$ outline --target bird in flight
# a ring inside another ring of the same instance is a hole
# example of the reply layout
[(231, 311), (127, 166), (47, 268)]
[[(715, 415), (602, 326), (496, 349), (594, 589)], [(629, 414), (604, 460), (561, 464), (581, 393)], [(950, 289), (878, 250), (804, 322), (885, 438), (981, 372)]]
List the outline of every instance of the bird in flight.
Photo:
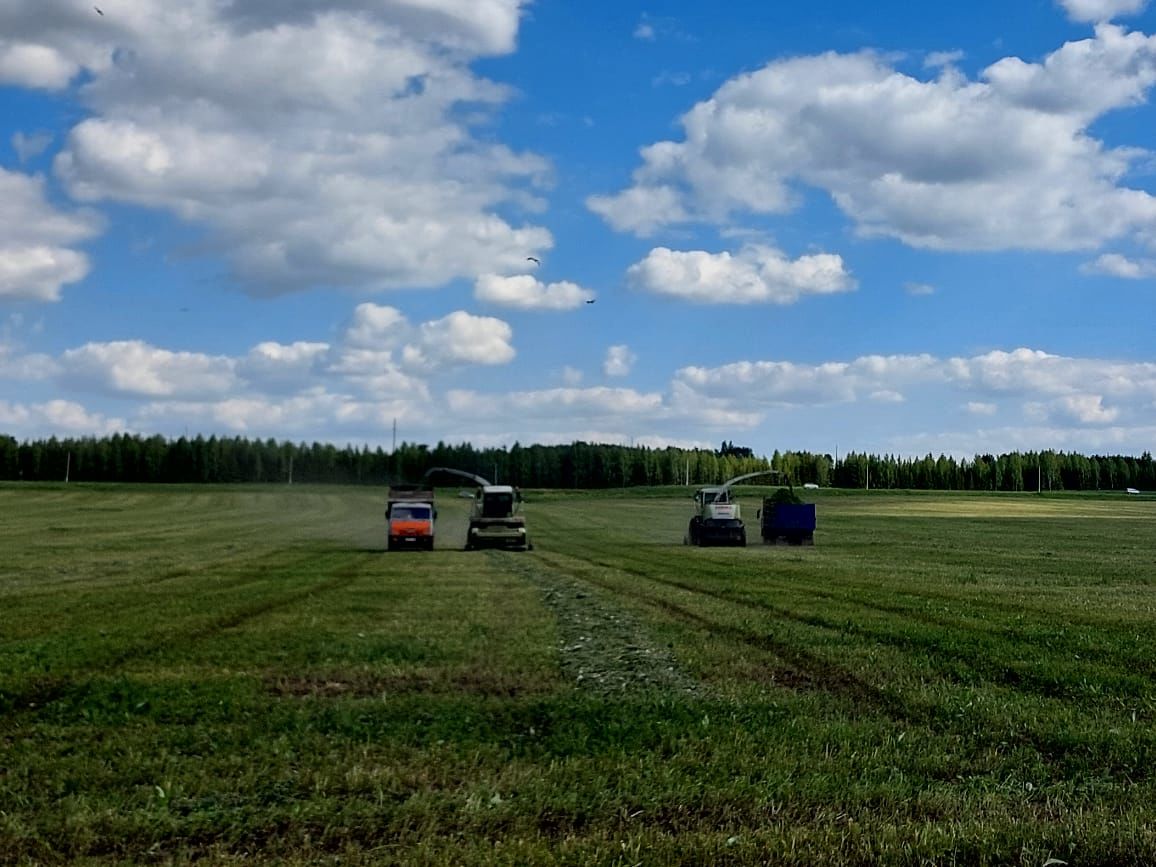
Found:
[(594, 304), (596, 300), (597, 299), (587, 299), (585, 303), (588, 304)]
[(94, 6), (94, 9), (98, 15), (104, 16), (105, 13), (98, 7)]
[(531, 261), (535, 263), (536, 264), (540, 264), (540, 260), (534, 257), (530, 256), (531, 257), (527, 257), (527, 261)]

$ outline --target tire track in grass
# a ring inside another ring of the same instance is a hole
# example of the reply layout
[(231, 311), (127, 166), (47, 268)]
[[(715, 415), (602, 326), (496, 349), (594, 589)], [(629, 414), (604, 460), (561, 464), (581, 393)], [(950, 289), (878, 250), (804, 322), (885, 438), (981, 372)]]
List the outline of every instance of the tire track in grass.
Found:
[[(351, 551), (331, 552), (327, 558), (345, 564), (331, 570), (327, 578), (292, 591), (257, 600), (217, 614), (207, 619), (152, 633), (129, 645), (111, 649), (108, 653), (94, 653), (87, 656), (82, 663), (65, 672), (37, 678), (13, 689), (0, 691), (0, 710), (19, 711), (39, 707), (64, 697), (72, 691), (83, 686), (76, 678), (116, 669), (131, 661), (146, 659), (175, 645), (199, 642), (278, 610), (284, 609), (319, 594), (333, 592), (354, 583), (368, 571), (367, 566), (377, 562), (378, 556), (371, 552), (356, 552), (356, 558), (350, 561)], [(316, 551), (281, 564), (281, 571), (311, 564), (319, 571), (323, 568)], [(270, 567), (265, 566), (260, 577), (250, 579), (249, 583), (268, 579)]]
[[(713, 619), (670, 600), (635, 589), (627, 588), (586, 573), (579, 578), (571, 573), (572, 579), (592, 584), (613, 595), (624, 596), (647, 607), (656, 608), (678, 622), (737, 644), (755, 648), (780, 660), (785, 666), (775, 672), (775, 683), (785, 688), (826, 692), (872, 708), (893, 719), (914, 724), (925, 724), (931, 719), (931, 708), (913, 705), (862, 679), (836, 663), (772, 636)], [(556, 572), (564, 567), (553, 557), (544, 557)], [(697, 594), (698, 588), (670, 584), (678, 589)], [(717, 596), (719, 600), (731, 605), (743, 605), (735, 600)], [(597, 567), (587, 561), (581, 572), (588, 573)], [(641, 575), (659, 584), (669, 583)]]
[[(608, 590), (664, 612), (673, 619), (713, 635), (721, 635), (732, 641), (762, 650), (789, 664), (794, 669), (780, 672), (779, 686), (797, 689), (820, 690), (847, 698), (856, 704), (873, 709), (901, 723), (923, 726), (937, 732), (956, 732), (959, 723), (948, 708), (937, 704), (907, 699), (872, 684), (829, 660), (771, 636), (713, 620), (692, 609), (663, 598), (587, 576), (587, 580)], [(1136, 781), (1156, 776), (1156, 767), (1129, 757), (1129, 751), (1118, 754), (1115, 747), (1073, 742), (1068, 732), (1037, 731), (1030, 726), (1011, 725), (1004, 717), (983, 715), (984, 722), (977, 721), (965, 732), (967, 737), (996, 750), (1005, 750), (1018, 745), (1033, 750), (1042, 762), (1064, 775), (1073, 762), (1080, 766), (1088, 761), (1088, 750), (1105, 753), (1098, 759), (1102, 772)], [(670, 579), (659, 579), (639, 569), (618, 569), (626, 574), (694, 595), (702, 595), (740, 608), (763, 607), (775, 612), (773, 608), (756, 600), (740, 599)], [(577, 560), (589, 570), (610, 565), (586, 560)], [(1012, 673), (1006, 685), (1025, 692)], [(810, 626), (807, 621), (795, 615), (791, 618)]]
[[(946, 647), (942, 637), (899, 632), (881, 625), (873, 628), (855, 620), (834, 620), (819, 614), (802, 614), (739, 591), (716, 590), (654, 574), (649, 569), (615, 564), (612, 568), (659, 584), (729, 603), (762, 610), (779, 618), (841, 634), (849, 634), (893, 648), (921, 653), (947, 678), (961, 682), (957, 664), (963, 662), (979, 678), (991, 683), (1052, 699), (1075, 699), (1098, 703), (1104, 698), (1097, 690), (1085, 688), (1088, 683), (1103, 683), (1107, 674), (1092, 667), (1090, 663), (1129, 668), (1110, 680), (1113, 690), (1124, 688), (1131, 697), (1142, 698), (1151, 693), (1153, 662), (1142, 659), (1123, 659), (1111, 650), (1083, 647), (1078, 665), (1062, 655), (1058, 661), (1076, 669), (1079, 676), (1058, 679), (1038, 670), (1042, 654), (1055, 655), (1044, 641), (1022, 636), (1003, 634), (998, 626), (988, 629), (962, 627), (970, 636)], [(897, 616), (960, 633), (960, 622), (900, 607), (867, 601), (813, 588), (779, 582), (778, 586), (796, 593)], [(705, 573), (733, 577), (728, 564), (703, 562)], [(1022, 651), (1014, 660), (1003, 661), (991, 651), (998, 645)], [(607, 568), (613, 564), (591, 558), (590, 562)], [(997, 644), (985, 643), (974, 635), (989, 637)]]
[(682, 671), (669, 648), (654, 640), (637, 620), (615, 603), (611, 595), (601, 592), (609, 588), (560, 569), (536, 555), (488, 552), (491, 562), (499, 569), (528, 581), (540, 590), (544, 604), (553, 613), (559, 634), (560, 665), (566, 678), (579, 688), (604, 695), (621, 695), (629, 692), (652, 689), (690, 696), (702, 694), (705, 687)]

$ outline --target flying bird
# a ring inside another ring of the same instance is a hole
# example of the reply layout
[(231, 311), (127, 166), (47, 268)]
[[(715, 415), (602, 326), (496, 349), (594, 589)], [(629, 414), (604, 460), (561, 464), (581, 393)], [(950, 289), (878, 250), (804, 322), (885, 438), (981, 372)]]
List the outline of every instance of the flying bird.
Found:
[(594, 304), (596, 300), (597, 299), (587, 299), (585, 303), (588, 304)]
[(532, 257), (527, 257), (527, 261), (531, 261), (535, 263), (540, 265), (540, 260), (536, 258), (531, 256)]
[(98, 7), (94, 6), (94, 9), (98, 15), (104, 16), (105, 13)]

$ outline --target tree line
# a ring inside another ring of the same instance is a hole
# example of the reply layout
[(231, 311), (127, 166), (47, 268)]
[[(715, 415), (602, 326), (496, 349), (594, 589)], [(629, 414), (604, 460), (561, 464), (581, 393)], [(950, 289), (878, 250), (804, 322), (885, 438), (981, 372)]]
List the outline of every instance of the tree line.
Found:
[(174, 483), (315, 483), (383, 485), (395, 481), (417, 481), (430, 467), (447, 466), (481, 475), (494, 483), (534, 488), (586, 488), (717, 483), (744, 473), (775, 469), (796, 484), (814, 483), (822, 487), (1004, 491), (1117, 490), (1129, 487), (1156, 491), (1156, 463), (1147, 451), (1141, 456), (1092, 456), (1052, 451), (979, 455), (969, 459), (927, 455), (921, 458), (849, 453), (836, 459), (827, 454), (776, 450), (769, 459), (726, 441), (719, 450), (668, 448), (584, 443), (477, 448), (469, 444), (401, 444), (391, 452), (378, 448), (212, 436), (172, 439), (116, 433), (110, 436), (22, 441), (0, 434), (0, 480)]

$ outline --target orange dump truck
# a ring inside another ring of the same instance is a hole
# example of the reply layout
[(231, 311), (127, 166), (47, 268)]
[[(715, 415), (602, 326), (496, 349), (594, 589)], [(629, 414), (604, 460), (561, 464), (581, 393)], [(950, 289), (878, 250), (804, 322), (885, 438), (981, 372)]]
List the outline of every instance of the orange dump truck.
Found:
[(434, 502), (434, 491), (430, 488), (414, 485), (394, 485), (389, 488), (385, 517), (387, 525), (388, 550), (413, 549), (432, 550), (434, 546), (434, 525), (437, 514)]

